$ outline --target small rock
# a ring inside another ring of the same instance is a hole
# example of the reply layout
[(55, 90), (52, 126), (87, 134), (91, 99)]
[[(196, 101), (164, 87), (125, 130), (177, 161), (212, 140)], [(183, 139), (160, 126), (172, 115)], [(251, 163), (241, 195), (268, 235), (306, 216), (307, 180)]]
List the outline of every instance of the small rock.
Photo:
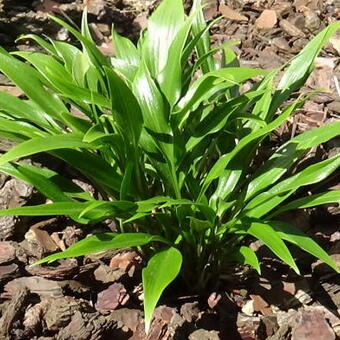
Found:
[(182, 326), (185, 321), (177, 312), (175, 308), (164, 306), (158, 306), (155, 310), (151, 328), (146, 339), (148, 340), (169, 339), (173, 339), (178, 329)]
[(264, 10), (261, 14), (256, 20), (255, 22), (255, 26), (260, 30), (269, 30), (273, 28), (276, 25), (277, 21), (277, 16), (275, 11), (273, 10)]
[(254, 301), (252, 300), (248, 300), (242, 308), (242, 312), (247, 315), (250, 316), (252, 316), (255, 310), (254, 309)]
[(244, 339), (245, 340), (249, 339), (254, 339), (256, 331), (260, 323), (260, 319), (259, 317), (251, 316), (247, 316), (241, 313), (238, 313), (237, 318), (236, 324), (237, 326), (237, 330), (240, 336), (240, 339)]
[(142, 31), (146, 29), (148, 25), (148, 17), (147, 13), (141, 13), (134, 19), (133, 23), (137, 25)]
[(180, 313), (183, 318), (188, 322), (190, 323), (198, 319), (200, 313), (199, 304), (198, 302), (192, 302), (190, 303), (186, 303), (181, 306)]
[(93, 14), (93, 15), (97, 16), (103, 12), (105, 7), (105, 1), (103, 0), (85, 0), (84, 3), (85, 6), (87, 6), (87, 10), (89, 14)]
[(329, 42), (334, 49), (335, 49), (339, 56), (340, 54), (340, 37), (336, 35), (336, 36), (331, 37), (329, 41)]
[(305, 18), (305, 27), (312, 32), (318, 31), (322, 26), (322, 22), (320, 18), (318, 16), (316, 12), (316, 11), (310, 9), (306, 7), (302, 10)]
[(218, 340), (220, 339), (219, 334), (219, 332), (215, 331), (214, 330), (210, 331), (203, 329), (198, 329), (189, 335), (189, 340)]
[(304, 32), (291, 23), (287, 20), (285, 19), (281, 19), (280, 22), (280, 26), (284, 32), (293, 37), (305, 37), (305, 36)]
[(218, 293), (214, 292), (212, 293), (211, 293), (209, 297), (207, 302), (208, 304), (211, 309), (215, 308), (218, 304), (219, 302), (222, 298), (221, 294), (216, 294)]
[(290, 49), (289, 45), (286, 39), (285, 39), (281, 37), (277, 37), (272, 39), (272, 44), (279, 48), (280, 49), (285, 51), (289, 51)]
[(46, 309), (44, 313), (44, 321), (45, 319), (47, 329), (51, 331), (56, 331), (70, 323), (72, 317), (76, 311), (84, 311), (89, 310), (89, 306), (84, 301), (76, 299), (72, 297), (62, 297), (64, 298), (48, 299), (49, 302)]
[(12, 242), (8, 242), (4, 241), (2, 242), (0, 242), (0, 264), (2, 264), (10, 262), (15, 259), (16, 252), (15, 249), (11, 243)]
[(208, 21), (214, 18), (218, 13), (218, 1), (216, 0), (204, 0), (203, 3), (204, 5), (203, 12), (205, 20)]
[(329, 110), (337, 114), (340, 114), (340, 101), (334, 101), (328, 104), (327, 105), (328, 110)]
[(105, 312), (108, 311), (116, 309), (117, 307), (125, 305), (129, 299), (129, 295), (128, 295), (124, 286), (120, 283), (115, 283), (111, 285), (106, 289), (99, 293), (97, 299), (97, 303), (95, 304), (95, 308), (99, 311)]
[(104, 283), (115, 282), (119, 280), (126, 273), (124, 269), (117, 268), (117, 269), (110, 268), (109, 266), (102, 264), (94, 271), (94, 273), (95, 279)]
[(219, 10), (224, 17), (232, 21), (241, 22), (248, 22), (249, 18), (243, 15), (242, 15), (237, 11), (233, 9), (226, 5), (222, 4), (221, 4), (219, 8)]
[(110, 319), (110, 316), (105, 316), (98, 313), (83, 313), (79, 311), (75, 311), (70, 323), (65, 327), (61, 329), (54, 339), (59, 340), (73, 340), (77, 339), (96, 340), (107, 338), (114, 339), (118, 338), (118, 335), (113, 332), (117, 327), (116, 321)]
[(272, 314), (273, 312), (270, 306), (267, 301), (266, 301), (259, 295), (253, 295), (251, 294), (250, 296), (253, 301), (253, 308), (255, 312), (259, 312), (263, 314), (264, 315)]
[(292, 331), (292, 340), (335, 340), (335, 335), (333, 331), (327, 322), (323, 314), (319, 312), (315, 311), (305, 311), (301, 313), (300, 320), (297, 325)]
[(256, 331), (257, 339), (267, 339), (271, 336), (275, 334), (279, 327), (276, 315), (267, 315), (263, 317), (262, 317), (258, 328)]
[(115, 255), (111, 258), (109, 266), (113, 269), (121, 269), (128, 273), (130, 277), (133, 276), (137, 266), (141, 264), (142, 260), (141, 256), (135, 251), (127, 251), (125, 252), (121, 252)]
[(111, 311), (110, 315), (110, 319), (116, 321), (117, 323), (118, 328), (126, 327), (134, 332), (136, 332), (137, 329), (142, 319), (142, 313), (140, 310), (127, 308), (122, 308), (120, 309)]

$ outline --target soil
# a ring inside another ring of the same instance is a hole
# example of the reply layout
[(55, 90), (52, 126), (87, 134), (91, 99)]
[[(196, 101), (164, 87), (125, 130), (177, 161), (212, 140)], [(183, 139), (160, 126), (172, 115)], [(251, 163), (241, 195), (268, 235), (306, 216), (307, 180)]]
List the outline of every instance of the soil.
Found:
[[(142, 307), (141, 270), (144, 259), (134, 250), (112, 251), (86, 256), (82, 258), (62, 260), (52, 265), (29, 267), (32, 262), (51, 252), (65, 248), (92, 231), (82, 229), (66, 218), (54, 218), (45, 220), (10, 218), (0, 218), (0, 339), (75, 340), (130, 339), (166, 340), (170, 339), (211, 340), (219, 339), (324, 340), (340, 339), (340, 277), (321, 262), (300, 251), (294, 250), (303, 275), (298, 276), (277, 259), (273, 259), (258, 240), (251, 245), (262, 259), (263, 276), (259, 276), (248, 267), (236, 267), (222, 277), (218, 290), (207, 291), (206, 296), (195, 296), (178, 287), (166, 291), (156, 310), (149, 335), (144, 334)], [(235, 49), (244, 65), (269, 69), (280, 65), (296, 54), (313, 36), (329, 23), (340, 19), (340, 1), (336, 0), (225, 0), (206, 0), (205, 15), (208, 21), (222, 14), (223, 18), (212, 30), (214, 44), (232, 39), (241, 41)], [(112, 22), (120, 33), (135, 40), (158, 1), (154, 0), (65, 0), (61, 1), (49, 0), (33, 1), (0, 0), (0, 45), (9, 50), (23, 50), (38, 49), (27, 40), (15, 40), (19, 35), (28, 33), (45, 34), (55, 39), (71, 41), (69, 34), (49, 20), (47, 14), (53, 14), (71, 19), (79, 25), (83, 6), (87, 5), (92, 32), (102, 51), (110, 56), (113, 52), (109, 35)], [(340, 31), (324, 49), (317, 61), (315, 70), (302, 91), (323, 88), (323, 92), (311, 98), (297, 114), (273, 135), (273, 142), (279, 143), (302, 131), (339, 119), (340, 111)], [(335, 204), (286, 214), (280, 218), (303, 230), (319, 242), (340, 266), (340, 210)], [(15, 179), (0, 174), (0, 209), (37, 202), (43, 200), (31, 187)], [(340, 141), (338, 137), (315, 150), (306, 157), (321, 159), (340, 152)], [(0, 90), (20, 96), (21, 92), (0, 75)], [(323, 188), (340, 188), (338, 173)], [(0, 153), (8, 150), (12, 144), (0, 139)], [(98, 230), (111, 227), (108, 223), (98, 226)], [(41, 158), (27, 161), (41, 162)]]

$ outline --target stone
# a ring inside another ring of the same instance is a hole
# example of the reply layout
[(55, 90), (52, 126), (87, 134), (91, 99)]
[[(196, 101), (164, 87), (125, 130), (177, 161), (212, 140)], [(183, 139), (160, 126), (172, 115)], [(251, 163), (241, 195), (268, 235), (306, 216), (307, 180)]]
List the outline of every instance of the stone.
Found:
[(182, 305), (180, 311), (181, 316), (189, 323), (198, 319), (200, 314), (199, 303), (197, 302), (189, 302)]
[(292, 331), (292, 340), (335, 340), (335, 335), (332, 329), (327, 322), (322, 312), (314, 311), (305, 311), (301, 313), (299, 321)]
[(120, 306), (123, 306), (129, 300), (129, 296), (126, 291), (125, 287), (120, 283), (115, 283), (111, 285), (106, 289), (99, 293), (97, 299), (97, 304), (96, 302), (95, 307), (98, 311), (102, 311), (104, 312), (113, 310)]
[(249, 316), (252, 316), (255, 310), (254, 309), (254, 301), (252, 300), (248, 300), (242, 308), (243, 309), (241, 309), (243, 313)]
[(115, 282), (119, 280), (124, 274), (125, 276), (125, 270), (120, 268), (111, 268), (105, 264), (101, 264), (94, 272), (95, 279), (104, 283)]
[(337, 114), (340, 114), (340, 101), (334, 101), (328, 104), (327, 105), (328, 110), (329, 110)]
[(189, 340), (218, 340), (220, 339), (219, 334), (219, 332), (213, 330), (211, 331), (203, 329), (198, 329), (189, 335)]
[(259, 326), (256, 332), (257, 339), (268, 339), (268, 337), (272, 336), (275, 334), (279, 327), (276, 315), (267, 315), (261, 318)]
[(277, 21), (277, 16), (275, 11), (273, 10), (264, 10), (258, 18), (256, 19), (255, 24), (256, 28), (260, 30), (269, 30), (273, 28), (276, 25)]

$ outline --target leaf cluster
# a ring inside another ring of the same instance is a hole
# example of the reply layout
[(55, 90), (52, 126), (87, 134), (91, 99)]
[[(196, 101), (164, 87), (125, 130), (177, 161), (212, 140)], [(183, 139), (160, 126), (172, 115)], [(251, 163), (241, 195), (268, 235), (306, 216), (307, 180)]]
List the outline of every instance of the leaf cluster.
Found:
[[(321, 259), (338, 272), (337, 266), (322, 248), (299, 230), (275, 219), (281, 212), (340, 201), (340, 191), (330, 191), (291, 199), (298, 189), (322, 181), (337, 170), (340, 164), (340, 154), (295, 172), (293, 167), (308, 150), (339, 135), (340, 121), (297, 135), (281, 146), (255, 169), (254, 162), (263, 143), (270, 138), (271, 133), (288, 119), (308, 99), (307, 95), (295, 95), (313, 69), (313, 62), (323, 46), (340, 25), (337, 21), (323, 30), (292, 60), (278, 69), (270, 71), (241, 67), (231, 47), (237, 41), (231, 41), (214, 48), (210, 46), (209, 26), (204, 21), (200, 0), (195, 0), (190, 15), (185, 15), (182, 0), (164, 0), (149, 19), (148, 29), (142, 33), (137, 46), (112, 29), (115, 57), (105, 57), (97, 48), (90, 34), (85, 10), (80, 32), (59, 18), (51, 17), (79, 40), (81, 48), (62, 42), (31, 35), (22, 37), (35, 40), (47, 53), (17, 51), (10, 53), (0, 48), (0, 70), (24, 92), (26, 97), (21, 99), (0, 91), (0, 136), (19, 143), (0, 158), (0, 170), (31, 184), (53, 203), (49, 204), (1, 210), (0, 215), (65, 215), (82, 224), (89, 224), (115, 217), (118, 227), (117, 233), (96, 234), (78, 242), (63, 252), (50, 255), (36, 263), (42, 263), (119, 247), (143, 247), (151, 258), (143, 272), (146, 330), (150, 324), (153, 311), (162, 292), (180, 273), (188, 284), (199, 292), (215, 280), (227, 264), (234, 261), (253, 266), (260, 274), (260, 266), (256, 255), (247, 245), (247, 236), (252, 236), (262, 241), (278, 257), (299, 273), (298, 267), (286, 244), (291, 243)], [(101, 195), (97, 200), (68, 178), (52, 170), (18, 162), (18, 158), (30, 156), (43, 151), (65, 162), (82, 173)], [(244, 90), (243, 84), (252, 78), (251, 89)], [(275, 86), (277, 76), (282, 71), (280, 82)], [(282, 107), (288, 98), (293, 98), (289, 105)]]

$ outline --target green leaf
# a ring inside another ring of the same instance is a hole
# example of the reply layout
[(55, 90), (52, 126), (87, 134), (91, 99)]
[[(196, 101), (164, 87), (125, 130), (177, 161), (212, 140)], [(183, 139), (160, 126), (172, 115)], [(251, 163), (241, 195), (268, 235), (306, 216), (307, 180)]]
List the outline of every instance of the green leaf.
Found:
[(265, 192), (258, 195), (246, 205), (243, 211), (247, 216), (259, 218), (265, 215), (296, 191), (300, 187), (320, 182), (326, 178), (336, 170), (340, 165), (340, 154), (326, 160), (312, 165), (294, 175), (275, 185)]
[(143, 121), (142, 113), (137, 100), (131, 90), (117, 74), (111, 69), (105, 67), (105, 71), (108, 79), (111, 96), (112, 113), (115, 121), (119, 126), (121, 134), (126, 136), (126, 143), (132, 143), (136, 147), (141, 133)]
[(111, 249), (120, 248), (135, 247), (142, 246), (154, 241), (161, 242), (167, 244), (167, 241), (162, 238), (161, 237), (143, 233), (126, 233), (122, 234), (110, 233), (103, 233), (90, 236), (74, 244), (68, 248), (64, 251), (53, 254), (46, 257), (33, 263), (33, 266), (48, 262), (50, 263), (59, 259), (81, 256)]
[(326, 44), (329, 39), (340, 27), (340, 22), (334, 22), (328, 26), (315, 36), (303, 49), (290, 63), (290, 65), (282, 77), (278, 86), (278, 89), (282, 90), (289, 89), (294, 91), (301, 85), (301, 81), (305, 80), (305, 75), (311, 73), (311, 64), (312, 64), (324, 45)]
[(189, 34), (190, 29), (192, 24), (193, 16), (190, 16), (184, 23), (176, 35), (174, 39), (169, 48), (168, 55), (168, 59), (166, 64), (162, 70), (157, 76), (158, 82), (162, 91), (165, 95), (171, 107), (179, 100), (181, 94), (182, 88), (182, 67), (181, 58), (184, 47)]
[(274, 217), (283, 212), (296, 209), (301, 209), (313, 207), (320, 205), (332, 203), (340, 203), (340, 190), (334, 190), (325, 192), (297, 199), (289, 203), (274, 211), (270, 216), (270, 218)]
[(237, 230), (236, 233), (246, 233), (255, 237), (260, 240), (275, 254), (282, 260), (292, 268), (298, 274), (300, 273), (298, 268), (289, 250), (285, 244), (281, 239), (281, 235), (278, 234), (269, 223), (259, 222), (253, 222), (249, 225), (240, 225), (236, 226)]
[[(176, 113), (181, 126), (186, 117), (187, 113), (191, 110), (194, 110), (203, 101), (214, 95), (215, 92), (219, 92), (222, 89), (226, 89), (236, 85), (240, 85), (244, 81), (253, 77), (266, 74), (263, 70), (244, 68), (231, 67), (229, 68), (224, 68), (212, 71), (201, 77), (192, 84), (184, 97), (179, 101)], [(215, 88), (217, 89), (212, 92), (210, 91)], [(206, 96), (208, 92), (210, 96)]]
[(125, 62), (130, 65), (138, 66), (140, 61), (140, 56), (139, 52), (134, 44), (128, 39), (119, 35), (112, 27), (112, 35), (111, 33), (114, 50), (114, 51), (116, 58), (121, 60)]
[(49, 169), (23, 163), (6, 163), (0, 166), (0, 171), (22, 180), (32, 185), (40, 192), (53, 201), (66, 201), (65, 196), (72, 198), (77, 198), (85, 200), (91, 200), (93, 199), (90, 194), (84, 191), (70, 180)]
[(91, 179), (99, 188), (101, 187), (113, 189), (114, 191), (119, 192), (120, 186), (121, 186), (122, 176), (117, 173), (117, 170), (108, 163), (100, 156), (89, 152), (85, 150), (80, 151), (71, 149), (65, 150), (62, 149), (58, 150), (54, 150), (49, 153), (63, 160), (77, 169), (83, 174), (87, 177)]
[(294, 244), (305, 251), (313, 255), (317, 258), (322, 260), (332, 268), (338, 273), (340, 273), (340, 269), (337, 265), (327, 253), (313, 240), (309, 237), (305, 235), (302, 231), (286, 223), (281, 222), (277, 221), (269, 221), (268, 223), (276, 232), (280, 238)]
[(248, 247), (244, 246), (238, 247), (235, 251), (228, 255), (233, 259), (238, 262), (242, 264), (246, 264), (251, 266), (252, 267), (257, 271), (259, 275), (261, 275), (261, 271), (259, 262), (257, 257), (254, 251)]
[(277, 118), (266, 126), (259, 129), (251, 133), (245, 137), (241, 139), (235, 148), (230, 152), (225, 154), (219, 158), (208, 173), (206, 177), (203, 182), (202, 190), (200, 196), (204, 193), (212, 181), (220, 176), (226, 168), (231, 160), (235, 157), (239, 155), (241, 151), (252, 143), (259, 140), (263, 138), (276, 128), (282, 124), (294, 111), (298, 107), (303, 103), (298, 100), (292, 104), (287, 107)]
[(81, 42), (85, 48), (93, 64), (100, 70), (103, 65), (109, 65), (107, 58), (103, 56), (103, 55), (91, 40), (90, 40), (84, 36), (74, 28), (73, 27), (62, 20), (54, 16), (50, 15), (49, 16), (50, 18), (65, 28)]
[(335, 122), (305, 132), (293, 138), (279, 147), (273, 155), (260, 168), (253, 176), (251, 182), (249, 183), (245, 200), (248, 200), (274, 183), (302, 156), (305, 151), (329, 140), (337, 136), (340, 130), (340, 122)]
[[(198, 36), (200, 37), (196, 45), (196, 51), (199, 59), (210, 51), (210, 40), (209, 31), (205, 30), (207, 26), (203, 14), (201, 0), (194, 0), (193, 5), (191, 11), (199, 13), (195, 17), (193, 23), (193, 27), (192, 32), (193, 30), (194, 37)], [(209, 57), (202, 65), (202, 72), (205, 73), (215, 70), (215, 63), (213, 58)]]
[(53, 150), (69, 148), (81, 148), (92, 149), (96, 147), (88, 143), (84, 143), (82, 140), (82, 135), (72, 134), (65, 134), (63, 135), (56, 135), (40, 137), (36, 137), (22, 143), (14, 147), (5, 154), (0, 157), (0, 165), (18, 158), (24, 157), (41, 152), (45, 152)]
[(54, 55), (58, 54), (57, 53), (53, 45), (49, 43), (45, 40), (39, 36), (34, 34), (26, 34), (19, 36), (16, 40), (16, 41), (30, 39), (34, 41), (43, 48), (51, 54)]
[(19, 119), (23, 119), (36, 123), (39, 127), (43, 128), (48, 131), (52, 131), (54, 132), (59, 131), (60, 128), (58, 126), (44, 111), (36, 106), (30, 105), (27, 100), (22, 100), (6, 92), (0, 91), (0, 109), (5, 111), (9, 114)]
[(20, 216), (45, 216), (54, 215), (58, 216), (65, 215), (70, 216), (83, 215), (82, 217), (95, 220), (102, 220), (109, 217), (118, 217), (125, 214), (127, 212), (132, 213), (137, 209), (137, 205), (135, 203), (127, 201), (117, 201), (113, 202), (92, 200), (87, 202), (59, 202), (39, 205), (31, 206), (27, 206), (7, 209), (5, 210), (0, 210), (0, 216), (11, 216), (15, 215)]
[(33, 125), (22, 121), (17, 120), (13, 120), (0, 117), (0, 123), (1, 129), (5, 131), (19, 134), (24, 136), (28, 138), (33, 138), (39, 136), (43, 136), (47, 134), (37, 128)]
[(143, 269), (142, 274), (144, 297), (145, 330), (146, 334), (148, 334), (154, 310), (161, 295), (164, 290), (178, 275), (182, 264), (182, 255), (176, 248), (172, 247), (157, 253), (149, 260), (147, 267)]
[(152, 76), (155, 77), (161, 72), (167, 63), (169, 50), (171, 45), (174, 40), (184, 21), (184, 9), (182, 0), (163, 0), (156, 10), (152, 14), (148, 21), (148, 30), (146, 33), (145, 40), (143, 43), (143, 47), (142, 56)]
[(28, 65), (18, 60), (9, 54), (2, 48), (0, 48), (0, 70), (31, 99), (44, 111), (52, 117), (55, 118), (60, 119), (60, 113), (69, 111), (57, 97), (53, 95), (44, 88), (39, 78), (39, 73), (34, 69)]
[(292, 93), (299, 89), (303, 85), (313, 69), (313, 64), (318, 54), (329, 39), (340, 27), (340, 22), (338, 21), (329, 25), (314, 37), (303, 49), (300, 53), (289, 62), (290, 65), (281, 78), (276, 92), (273, 98), (269, 114), (269, 117), (275, 113), (277, 109), (289, 96)]

